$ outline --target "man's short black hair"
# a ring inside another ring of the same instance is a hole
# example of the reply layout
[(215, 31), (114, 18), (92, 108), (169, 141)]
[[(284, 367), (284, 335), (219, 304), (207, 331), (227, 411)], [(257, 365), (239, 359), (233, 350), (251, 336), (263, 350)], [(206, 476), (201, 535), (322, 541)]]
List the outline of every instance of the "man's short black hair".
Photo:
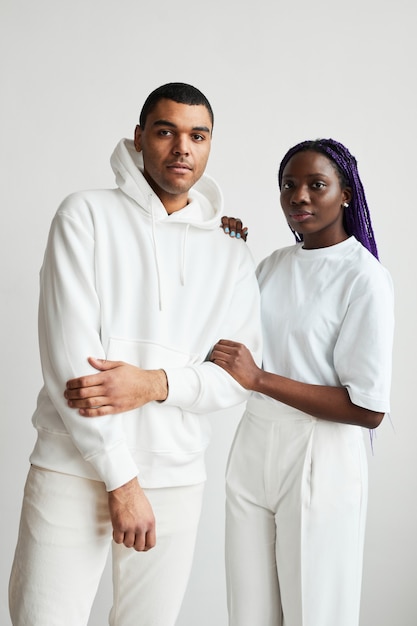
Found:
[(200, 90), (188, 84), (175, 82), (163, 85), (154, 90), (146, 99), (140, 114), (139, 123), (142, 129), (145, 127), (147, 117), (161, 99), (167, 99), (172, 100), (178, 103), (190, 105), (202, 105), (206, 107), (210, 115), (212, 127), (214, 123), (214, 117), (211, 105), (208, 100)]

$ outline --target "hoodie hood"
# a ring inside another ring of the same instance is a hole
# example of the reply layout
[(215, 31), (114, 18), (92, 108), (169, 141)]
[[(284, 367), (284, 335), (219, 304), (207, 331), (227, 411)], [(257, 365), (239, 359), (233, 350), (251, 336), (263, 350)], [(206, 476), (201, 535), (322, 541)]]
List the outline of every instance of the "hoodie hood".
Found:
[(218, 229), (223, 212), (223, 197), (220, 189), (215, 181), (207, 175), (204, 174), (190, 190), (188, 194), (190, 203), (179, 211), (168, 215), (165, 208), (159, 198), (152, 189), (143, 175), (143, 158), (142, 153), (136, 151), (133, 140), (122, 139), (117, 145), (111, 157), (111, 165), (116, 177), (116, 183), (123, 192), (135, 201), (144, 212), (149, 214), (153, 221), (161, 221), (168, 218), (172, 222), (188, 224), (201, 229)]
[(128, 139), (122, 139), (116, 147), (111, 157), (111, 165), (116, 177), (116, 182), (121, 191), (131, 198), (138, 206), (141, 211), (149, 217), (151, 225), (153, 253), (158, 285), (159, 311), (163, 310), (163, 284), (161, 266), (161, 260), (164, 253), (161, 244), (158, 226), (165, 221), (184, 225), (180, 251), (180, 259), (179, 271), (181, 284), (185, 285), (186, 280), (188, 232), (191, 227), (207, 230), (218, 230), (220, 225), (220, 219), (223, 212), (223, 198), (220, 189), (213, 179), (206, 175), (202, 176), (188, 193), (189, 203), (181, 210), (168, 214), (164, 206), (143, 175), (143, 158), (142, 153), (137, 152), (133, 141)]

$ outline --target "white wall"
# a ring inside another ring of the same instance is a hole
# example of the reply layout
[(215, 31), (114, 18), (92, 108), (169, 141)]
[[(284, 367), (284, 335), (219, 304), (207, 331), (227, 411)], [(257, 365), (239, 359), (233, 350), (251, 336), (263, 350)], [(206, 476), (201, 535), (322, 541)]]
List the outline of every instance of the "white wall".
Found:
[[(108, 159), (119, 137), (131, 135), (145, 96), (162, 82), (187, 81), (202, 89), (212, 102), (216, 117), (213, 149), (208, 170), (223, 186), (228, 213), (241, 215), (250, 228), (249, 244), (257, 261), (277, 247), (293, 241), (280, 213), (276, 176), (279, 161), (286, 149), (302, 139), (329, 136), (344, 142), (358, 158), (383, 263), (389, 268), (395, 281), (397, 322), (392, 400), (392, 427), (387, 419), (379, 430), (374, 456), (370, 458), (370, 497), (361, 626), (415, 626), (417, 621), (416, 462), (417, 425), (414, 402), (416, 339), (416, 273), (413, 253), (416, 205), (416, 12), (414, 0), (375, 3), (368, 0), (315, 0), (259, 0), (251, 4), (233, 0), (190, 1), (79, 0), (0, 0), (1, 111), (1, 265), (1, 435), (0, 624), (8, 626), (7, 583), (16, 538), (22, 492), (34, 436), (30, 421), (41, 380), (36, 335), (38, 275), (50, 221), (61, 199), (71, 191), (89, 187), (114, 186)], [(238, 417), (237, 411), (214, 418), (214, 438), (208, 457), (210, 475), (193, 575), (178, 626), (226, 626), (223, 562), (223, 473), (227, 451)], [(90, 621), (90, 626), (105, 625), (109, 601), (108, 571)]]

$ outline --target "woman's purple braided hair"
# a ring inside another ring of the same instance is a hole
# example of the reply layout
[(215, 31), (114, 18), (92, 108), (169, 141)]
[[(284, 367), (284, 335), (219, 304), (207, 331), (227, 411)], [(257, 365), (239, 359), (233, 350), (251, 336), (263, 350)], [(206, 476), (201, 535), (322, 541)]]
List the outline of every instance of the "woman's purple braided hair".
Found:
[[(281, 162), (278, 175), (279, 187), (281, 189), (283, 171), (289, 160), (298, 152), (311, 150), (326, 155), (334, 165), (338, 173), (342, 188), (350, 187), (352, 195), (349, 207), (344, 209), (344, 226), (348, 235), (352, 235), (378, 259), (378, 253), (373, 231), (368, 207), (363, 186), (358, 172), (356, 159), (345, 146), (332, 139), (318, 139), (301, 142), (290, 149), (285, 155)], [(302, 241), (302, 235), (295, 233), (297, 241)]]

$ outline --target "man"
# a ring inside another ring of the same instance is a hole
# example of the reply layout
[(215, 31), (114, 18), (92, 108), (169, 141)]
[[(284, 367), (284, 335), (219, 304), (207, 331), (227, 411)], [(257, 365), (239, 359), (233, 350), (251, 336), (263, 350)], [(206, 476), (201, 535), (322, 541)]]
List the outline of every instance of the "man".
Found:
[[(174, 82), (156, 89), (145, 101), (133, 141), (124, 139), (117, 146), (111, 160), (118, 188), (71, 194), (62, 204), (53, 221), (42, 268), (39, 319), (40, 346), (44, 383), (32, 421), (38, 434), (25, 491), (18, 542), (10, 582), (10, 609), (13, 626), (85, 626), (107, 557), (112, 536), (114, 599), (109, 622), (115, 626), (170, 626), (175, 623), (189, 577), (205, 479), (204, 452), (209, 440), (208, 413), (245, 401), (246, 393), (228, 374), (205, 359), (218, 338), (229, 337), (246, 344), (260, 357), (259, 295), (249, 249), (226, 238), (219, 227), (223, 209), (220, 189), (204, 172), (210, 151), (213, 123), (212, 108), (202, 92), (189, 85)], [(64, 398), (65, 381), (72, 380)]]

